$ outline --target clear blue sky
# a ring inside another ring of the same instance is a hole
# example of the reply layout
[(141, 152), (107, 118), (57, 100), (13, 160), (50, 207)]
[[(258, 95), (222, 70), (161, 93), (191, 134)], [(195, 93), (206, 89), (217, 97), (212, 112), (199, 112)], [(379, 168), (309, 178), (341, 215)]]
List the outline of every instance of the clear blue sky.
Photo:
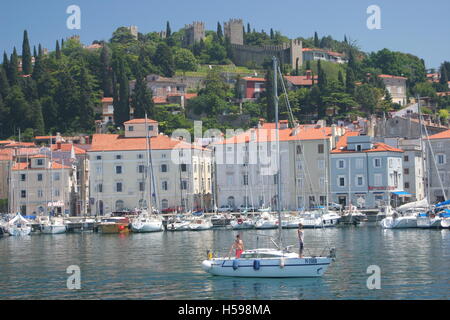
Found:
[[(253, 29), (268, 31), (272, 28), (281, 32), (291, 38), (312, 36), (316, 30), (320, 36), (330, 35), (334, 38), (342, 40), (345, 34), (350, 38), (357, 41), (362, 50), (368, 52), (379, 50), (383, 48), (410, 53), (424, 59), (428, 68), (438, 67), (443, 60), (450, 60), (450, 0), (413, 1), (401, 0), (315, 0), (285, 0), (281, 1), (255, 0), (177, 0), (167, 1), (145, 0), (55, 0), (33, 1), (16, 0), (2, 2), (0, 14), (0, 54), (5, 50), (9, 55), (15, 45), (20, 55), (23, 31), (27, 28), (32, 46), (41, 43), (44, 47), (54, 50), (56, 39), (65, 38), (74, 34), (80, 34), (83, 44), (89, 44), (94, 40), (108, 40), (115, 29), (120, 26), (137, 25), (141, 33), (165, 30), (166, 20), (170, 21), (171, 29), (175, 31), (193, 21), (204, 21), (208, 30), (215, 30), (217, 22), (228, 21), (229, 18), (243, 18), (245, 25), (248, 21)], [(66, 8), (73, 3), (81, 8), (81, 30), (69, 30), (66, 26), (67, 17)], [(365, 24), (369, 15), (366, 12), (368, 5), (378, 5), (381, 9), (381, 30), (369, 30)]]

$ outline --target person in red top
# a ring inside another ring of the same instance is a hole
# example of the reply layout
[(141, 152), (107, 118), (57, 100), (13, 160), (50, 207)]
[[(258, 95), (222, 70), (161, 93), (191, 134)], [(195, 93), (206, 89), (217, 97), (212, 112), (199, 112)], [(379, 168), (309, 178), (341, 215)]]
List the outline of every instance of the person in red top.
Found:
[(239, 235), (237, 235), (235, 240), (231, 248), (230, 249), (229, 255), (230, 255), (232, 250), (235, 249), (236, 258), (240, 258), (241, 255), (244, 250), (244, 245), (242, 240), (241, 240)]

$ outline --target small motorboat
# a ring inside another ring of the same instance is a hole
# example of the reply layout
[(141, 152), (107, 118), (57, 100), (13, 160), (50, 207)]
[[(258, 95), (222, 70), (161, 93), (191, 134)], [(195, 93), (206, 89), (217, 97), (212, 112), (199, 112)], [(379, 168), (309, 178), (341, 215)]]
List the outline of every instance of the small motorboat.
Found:
[(108, 217), (102, 219), (98, 226), (98, 231), (101, 233), (109, 234), (116, 233), (127, 233), (130, 231), (129, 228), (129, 219), (125, 217)]
[(200, 219), (202, 218), (195, 218), (197, 219), (193, 219), (189, 224), (189, 230), (195, 231), (208, 230), (213, 228), (213, 225), (210, 219), (204, 219), (206, 218)]
[(248, 217), (246, 217), (240, 216), (230, 222), (230, 224), (233, 230), (238, 230), (251, 229), (255, 228), (255, 224), (254, 220)]
[(424, 213), (419, 213), (417, 217), (417, 227), (420, 228), (441, 228), (441, 222), (442, 218), (438, 215), (433, 212), (428, 212)]
[(67, 230), (66, 225), (63, 218), (61, 217), (50, 217), (45, 221), (41, 223), (41, 233), (46, 234), (59, 234), (66, 233)]
[(146, 232), (157, 232), (162, 231), (164, 230), (162, 217), (154, 214), (148, 215), (147, 211), (143, 211), (135, 218), (131, 221), (131, 228), (133, 232), (143, 233)]
[(166, 228), (167, 231), (186, 231), (191, 229), (189, 227), (190, 223), (190, 222), (180, 218), (180, 217), (175, 218), (177, 219), (168, 222)]
[(32, 228), (31, 223), (26, 219), (19, 213), (17, 213), (16, 216), (7, 223), (5, 228), (7, 233), (11, 235), (12, 236), (23, 236), (30, 235)]
[(335, 212), (333, 211), (324, 211), (321, 216), (322, 222), (322, 227), (335, 227), (339, 222), (341, 218), (342, 217)]
[(279, 221), (272, 215), (270, 213), (264, 212), (258, 220), (256, 221), (255, 226), (256, 229), (274, 229), (278, 228), (278, 225)]
[(222, 214), (218, 214), (214, 215), (211, 217), (211, 221), (213, 225), (213, 227), (222, 227), (229, 226), (232, 220), (232, 218), (230, 214), (224, 213)]
[(313, 211), (309, 212), (304, 212), (299, 215), (300, 221), (299, 223), (301, 223), (305, 229), (316, 228), (321, 228), (323, 223), (321, 215), (318, 211)]

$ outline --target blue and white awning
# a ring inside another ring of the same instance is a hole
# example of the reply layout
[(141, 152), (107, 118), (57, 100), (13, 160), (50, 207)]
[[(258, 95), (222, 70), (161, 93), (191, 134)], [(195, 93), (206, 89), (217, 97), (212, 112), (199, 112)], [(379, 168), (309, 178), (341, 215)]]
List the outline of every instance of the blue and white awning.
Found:
[(405, 191), (392, 191), (391, 193), (396, 195), (400, 197), (409, 197), (413, 195)]

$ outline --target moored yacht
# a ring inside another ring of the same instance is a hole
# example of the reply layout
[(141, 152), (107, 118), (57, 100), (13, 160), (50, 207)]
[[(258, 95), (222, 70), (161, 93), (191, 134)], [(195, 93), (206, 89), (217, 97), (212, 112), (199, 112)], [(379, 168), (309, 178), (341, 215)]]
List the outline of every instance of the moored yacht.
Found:
[(255, 228), (258, 229), (276, 229), (278, 226), (278, 220), (272, 215), (270, 213), (264, 212), (261, 216), (255, 223)]
[(164, 230), (162, 217), (155, 214), (149, 214), (145, 209), (136, 217), (132, 219), (131, 224), (131, 228), (133, 232), (143, 233), (148, 232), (156, 232)]
[(32, 228), (31, 223), (26, 219), (19, 213), (17, 213), (16, 216), (7, 223), (5, 228), (7, 233), (11, 235), (12, 236), (23, 236), (30, 235)]
[(413, 210), (408, 210), (408, 211), (401, 213), (394, 212), (391, 216), (384, 218), (380, 223), (381, 227), (385, 229), (394, 229), (413, 228), (417, 227), (417, 214), (418, 213)]
[(206, 218), (194, 218), (189, 224), (189, 230), (196, 231), (207, 230), (212, 229), (213, 226), (211, 220)]
[(42, 222), (41, 225), (41, 233), (46, 234), (61, 234), (66, 232), (66, 224), (64, 223), (64, 219), (61, 217), (48, 217), (48, 219)]

